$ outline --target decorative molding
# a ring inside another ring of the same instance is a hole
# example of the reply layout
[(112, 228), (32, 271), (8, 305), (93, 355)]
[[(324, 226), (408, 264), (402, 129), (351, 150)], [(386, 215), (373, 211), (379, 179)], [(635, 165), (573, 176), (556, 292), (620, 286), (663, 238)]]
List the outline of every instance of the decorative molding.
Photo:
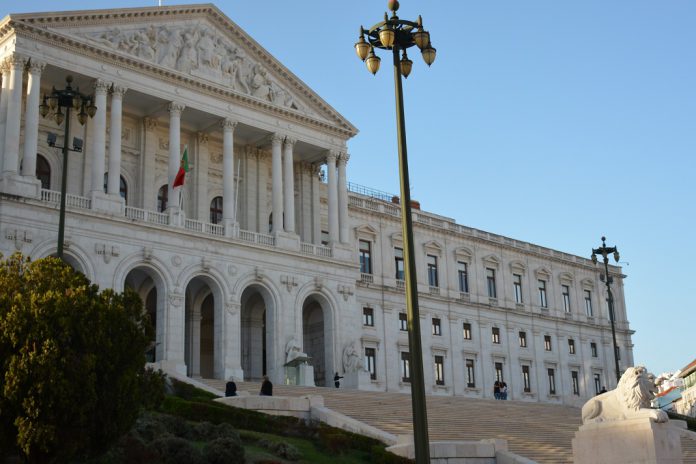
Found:
[(104, 243), (95, 243), (95, 251), (97, 255), (101, 255), (103, 258), (105, 263), (109, 263), (112, 257), (117, 257), (121, 254), (118, 246), (110, 246)]
[(18, 229), (6, 229), (5, 238), (9, 240), (13, 241), (16, 250), (20, 251), (23, 245), (32, 243), (33, 240), (31, 231)]
[(339, 284), (337, 287), (337, 291), (343, 296), (344, 301), (348, 301), (348, 300), (354, 293), (352, 286), (342, 285)]
[(297, 287), (298, 285), (297, 280), (294, 276), (288, 275), (282, 275), (281, 274), (280, 279), (281, 284), (285, 285), (286, 288), (288, 292), (291, 292), (293, 287)]

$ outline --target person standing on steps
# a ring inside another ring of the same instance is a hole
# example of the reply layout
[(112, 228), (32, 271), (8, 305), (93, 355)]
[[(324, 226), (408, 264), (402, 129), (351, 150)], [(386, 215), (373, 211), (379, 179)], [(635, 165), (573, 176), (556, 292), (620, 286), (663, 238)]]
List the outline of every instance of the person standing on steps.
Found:
[(273, 395), (272, 390), (273, 390), (273, 386), (269, 379), (267, 375), (264, 375), (262, 385), (261, 384), (260, 396), (271, 396)]
[(344, 378), (341, 376), (339, 376), (338, 372), (335, 372), (334, 379), (334, 383), (336, 388), (339, 388), (340, 386), (340, 379)]
[(494, 397), (496, 400), (500, 400), (501, 399), (500, 392), (500, 383), (497, 379), (494, 383)]
[(236, 384), (231, 377), (227, 383), (226, 382), (225, 396), (228, 397), (233, 396), (237, 396), (237, 388)]

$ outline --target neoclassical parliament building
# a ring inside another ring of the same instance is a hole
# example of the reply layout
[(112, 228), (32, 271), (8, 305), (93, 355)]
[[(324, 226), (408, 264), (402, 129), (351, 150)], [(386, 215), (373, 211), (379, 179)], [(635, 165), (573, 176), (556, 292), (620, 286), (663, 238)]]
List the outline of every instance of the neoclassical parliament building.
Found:
[[(56, 254), (63, 167), (62, 145), (83, 150), (68, 152), (64, 259), (102, 288), (134, 288), (141, 296), (157, 332), (152, 357), (161, 367), (194, 377), (255, 380), (267, 373), (273, 382), (285, 382), (289, 347), (310, 357), (316, 385), (331, 385), (334, 372), (347, 376), (346, 388), (409, 392), (410, 360), (407, 338), (399, 200), (347, 182), (348, 141), (358, 133), (355, 127), (212, 4), (195, 5), (8, 15), (0, 23), (0, 169), (0, 251), (6, 256), (18, 251), (35, 259)], [(615, 384), (613, 347), (603, 275), (588, 259), (472, 228), (436, 214), (414, 208), (413, 216), (426, 390), (430, 394), (492, 398), (495, 379), (507, 382), (510, 400), (576, 404)], [(72, 110), (69, 139), (64, 140), (65, 124), (39, 110), (45, 96), (68, 85), (91, 97), (97, 112), (82, 125)], [(633, 364), (631, 334), (626, 311), (621, 267), (612, 267), (619, 361), (622, 369)], [(185, 149), (190, 163), (183, 187), (171, 188)]]

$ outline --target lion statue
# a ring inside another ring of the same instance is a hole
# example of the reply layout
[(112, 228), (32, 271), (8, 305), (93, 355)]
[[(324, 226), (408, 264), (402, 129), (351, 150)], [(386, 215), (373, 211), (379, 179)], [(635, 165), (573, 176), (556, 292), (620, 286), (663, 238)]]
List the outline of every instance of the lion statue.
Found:
[(657, 423), (668, 422), (668, 415), (663, 410), (650, 409), (650, 403), (656, 392), (655, 377), (642, 366), (628, 367), (620, 379), (616, 389), (590, 399), (582, 408), (582, 416), (583, 424), (613, 421), (643, 417), (648, 418)]

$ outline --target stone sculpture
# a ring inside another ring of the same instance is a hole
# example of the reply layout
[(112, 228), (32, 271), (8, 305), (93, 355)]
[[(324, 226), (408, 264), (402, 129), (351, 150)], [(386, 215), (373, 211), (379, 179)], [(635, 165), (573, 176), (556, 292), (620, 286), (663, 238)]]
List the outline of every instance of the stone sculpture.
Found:
[(650, 409), (650, 403), (657, 391), (654, 374), (649, 373), (644, 366), (637, 366), (627, 368), (620, 380), (616, 389), (590, 399), (582, 408), (582, 416), (583, 424), (616, 421), (635, 418), (646, 417), (655, 422), (660, 423), (669, 421), (665, 411)]
[(358, 372), (364, 369), (359, 355), (355, 348), (354, 342), (351, 342), (344, 347), (343, 354), (343, 369), (344, 373)]
[(293, 337), (288, 342), (285, 349), (286, 355), (286, 364), (289, 364), (293, 361), (306, 361), (309, 359), (307, 354), (301, 351), (301, 347), (297, 339)]

